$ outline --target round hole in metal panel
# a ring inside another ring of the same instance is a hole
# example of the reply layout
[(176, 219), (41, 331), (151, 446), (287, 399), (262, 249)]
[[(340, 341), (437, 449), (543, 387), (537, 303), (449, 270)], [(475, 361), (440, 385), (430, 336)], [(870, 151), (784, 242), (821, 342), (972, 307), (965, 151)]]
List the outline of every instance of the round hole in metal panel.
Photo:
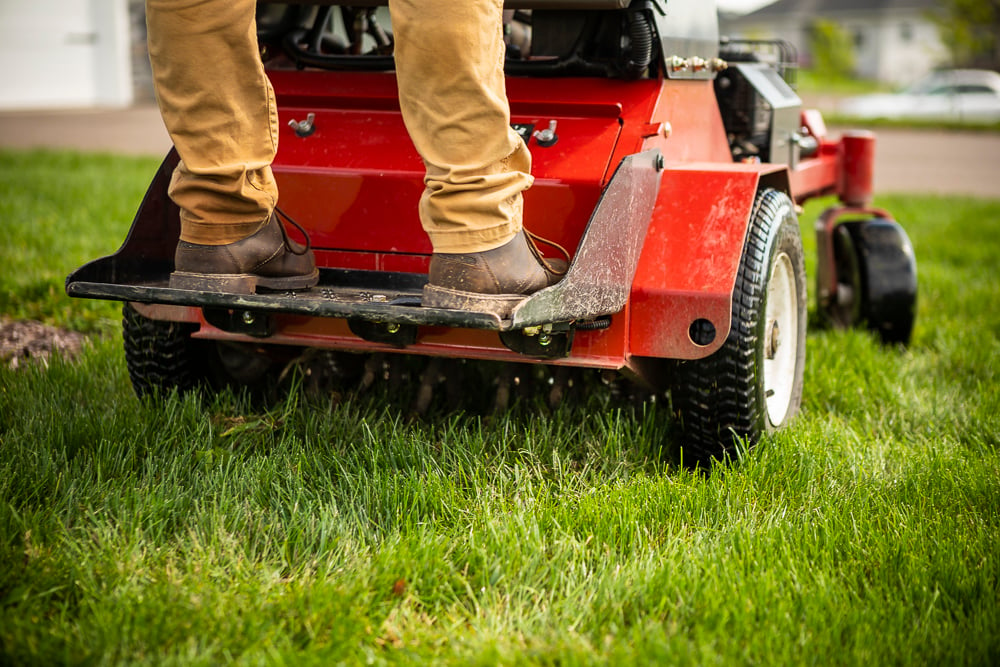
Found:
[(692, 322), (689, 328), (689, 337), (694, 344), (703, 347), (709, 345), (715, 340), (717, 333), (714, 324), (710, 321), (703, 318), (699, 318)]

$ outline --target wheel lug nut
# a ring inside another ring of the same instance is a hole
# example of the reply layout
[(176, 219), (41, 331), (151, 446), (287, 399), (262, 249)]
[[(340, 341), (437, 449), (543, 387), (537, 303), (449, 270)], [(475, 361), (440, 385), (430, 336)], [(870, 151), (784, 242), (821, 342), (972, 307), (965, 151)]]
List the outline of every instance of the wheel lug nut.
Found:
[(768, 327), (767, 332), (767, 337), (765, 343), (765, 354), (768, 359), (774, 359), (781, 343), (780, 338), (780, 328), (777, 321), (772, 321)]

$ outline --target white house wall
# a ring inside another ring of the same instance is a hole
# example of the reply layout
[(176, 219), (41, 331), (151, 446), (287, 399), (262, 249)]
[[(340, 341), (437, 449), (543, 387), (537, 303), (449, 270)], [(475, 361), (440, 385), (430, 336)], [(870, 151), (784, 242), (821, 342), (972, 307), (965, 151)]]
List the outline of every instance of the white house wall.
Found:
[[(876, 78), (898, 84), (909, 84), (946, 61), (947, 53), (940, 40), (936, 27), (925, 20), (914, 20), (906, 16), (897, 18), (890, 24), (884, 24), (878, 34), (881, 51)], [(908, 26), (910, 38), (906, 39), (904, 35), (904, 26)]]
[[(738, 19), (727, 24), (728, 34), (750, 38), (780, 38), (790, 42), (797, 48), (804, 65), (809, 66), (811, 58), (808, 52), (809, 36), (809, 22), (817, 18), (833, 21), (840, 25), (852, 36), (860, 35), (860, 42), (855, 45), (856, 74), (862, 77), (897, 84), (910, 83), (945, 61), (946, 53), (934, 25), (917, 12), (839, 13), (832, 15), (812, 17), (806, 22), (794, 16), (772, 17), (766, 22), (757, 23)], [(911, 36), (908, 41), (903, 34), (903, 25), (907, 25)]]
[(0, 0), (0, 57), (6, 65), (0, 72), (0, 109), (56, 108), (129, 105), (133, 98), (127, 0)]
[(858, 14), (845, 14), (835, 19), (852, 36), (861, 37), (855, 41), (856, 74), (862, 77), (897, 84), (907, 84), (921, 77), (944, 60), (946, 53), (941, 43), (935, 26), (924, 19), (909, 12), (899, 13), (889, 12), (874, 20), (870, 15)]

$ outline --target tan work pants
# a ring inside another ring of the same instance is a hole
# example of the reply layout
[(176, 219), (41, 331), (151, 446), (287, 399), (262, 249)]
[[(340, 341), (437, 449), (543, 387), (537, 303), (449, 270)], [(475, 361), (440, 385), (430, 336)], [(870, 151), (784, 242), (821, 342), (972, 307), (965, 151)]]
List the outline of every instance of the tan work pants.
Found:
[[(501, 20), (502, 0), (390, 0), (400, 101), (404, 122), (426, 167), (425, 191), (419, 204), (420, 218), (436, 252), (461, 253), (488, 250), (504, 244), (521, 229), (522, 191), (531, 186), (530, 155), (522, 140), (511, 130), (502, 67), (504, 52)], [(181, 239), (194, 243), (224, 244), (249, 236), (267, 221), (279, 197), (270, 166), (277, 149), (278, 120), (273, 91), (261, 64), (257, 43), (253, 0), (146, 0), (149, 50), (158, 102), (166, 125), (181, 158), (168, 192), (181, 209)]]

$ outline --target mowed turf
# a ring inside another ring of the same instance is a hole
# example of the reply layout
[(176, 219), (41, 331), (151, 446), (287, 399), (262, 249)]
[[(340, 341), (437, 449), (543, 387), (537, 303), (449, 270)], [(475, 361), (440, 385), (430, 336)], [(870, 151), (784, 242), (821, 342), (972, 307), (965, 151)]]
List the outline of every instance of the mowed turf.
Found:
[[(363, 395), (317, 395), (290, 373), (288, 397), (264, 408), (230, 392), (139, 400), (132, 393), (121, 352), (118, 304), (69, 300), (61, 290), (66, 273), (85, 261), (117, 248), (157, 161), (77, 154), (0, 152), (0, 315), (33, 319), (90, 333), (91, 342), (76, 360), (0, 369), (0, 663), (5, 664), (609, 664), (910, 664), (987, 665), (1000, 663), (1000, 289), (1000, 201), (894, 195), (877, 200), (907, 226), (919, 261), (920, 304), (914, 343), (906, 350), (884, 348), (863, 332), (810, 331), (802, 415), (734, 464), (696, 475), (676, 465), (668, 411), (662, 404), (623, 402), (598, 383), (554, 410), (528, 397), (500, 416), (438, 411), (423, 419), (408, 419), (406, 390), (378, 389)], [(801, 218), (810, 266), (815, 253), (811, 224), (827, 201), (809, 205)]]

